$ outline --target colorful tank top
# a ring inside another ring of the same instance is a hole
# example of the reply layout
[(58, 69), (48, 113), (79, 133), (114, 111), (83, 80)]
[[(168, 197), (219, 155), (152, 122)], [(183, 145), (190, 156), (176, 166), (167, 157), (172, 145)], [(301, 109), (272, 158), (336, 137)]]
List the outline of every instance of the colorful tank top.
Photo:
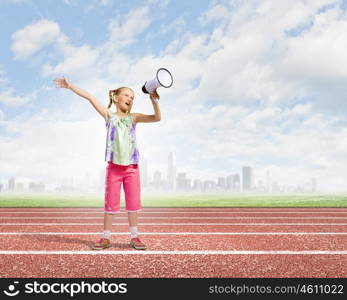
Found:
[(122, 165), (138, 164), (139, 158), (139, 154), (136, 143), (136, 132), (135, 134), (136, 125), (133, 121), (130, 114), (123, 118), (118, 117), (115, 113), (110, 112), (110, 116), (106, 124), (107, 133), (106, 146), (105, 157), (105, 161), (109, 162), (110, 161), (115, 164)]

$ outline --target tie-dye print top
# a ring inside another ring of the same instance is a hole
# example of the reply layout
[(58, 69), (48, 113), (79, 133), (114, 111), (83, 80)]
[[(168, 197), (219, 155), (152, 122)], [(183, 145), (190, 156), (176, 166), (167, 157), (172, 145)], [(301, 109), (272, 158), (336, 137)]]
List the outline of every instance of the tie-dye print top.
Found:
[(118, 117), (116, 114), (110, 111), (110, 116), (106, 124), (107, 133), (106, 146), (105, 157), (105, 161), (109, 162), (110, 161), (115, 164), (122, 165), (138, 164), (139, 158), (139, 154), (136, 143), (136, 132), (135, 134), (136, 125), (133, 121), (131, 114), (128, 114), (128, 116), (123, 118)]

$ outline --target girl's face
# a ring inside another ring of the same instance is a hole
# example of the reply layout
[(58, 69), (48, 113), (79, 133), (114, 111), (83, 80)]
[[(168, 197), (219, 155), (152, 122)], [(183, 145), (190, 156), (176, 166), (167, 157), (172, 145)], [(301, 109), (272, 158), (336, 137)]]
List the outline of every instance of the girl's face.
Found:
[(114, 100), (118, 109), (119, 109), (123, 112), (130, 112), (131, 110), (134, 98), (134, 93), (131, 89), (127, 88), (122, 88), (118, 95), (115, 95)]

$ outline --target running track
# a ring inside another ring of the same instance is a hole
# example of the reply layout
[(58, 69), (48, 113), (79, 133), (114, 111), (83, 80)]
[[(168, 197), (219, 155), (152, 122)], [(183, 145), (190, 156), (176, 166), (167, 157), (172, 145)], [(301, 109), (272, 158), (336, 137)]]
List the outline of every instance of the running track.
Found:
[(145, 251), (136, 251), (129, 247), (129, 233), (126, 213), (122, 212), (114, 216), (112, 239), (112, 247), (102, 251), (93, 251), (89, 248), (93, 242), (100, 238), (103, 227), (103, 211), (97, 208), (0, 208), (0, 278), (26, 277), (47, 278), (75, 277), (79, 278), (134, 277), (265, 277), (318, 277), (347, 277), (347, 208), (199, 208), (145, 208), (139, 214), (139, 229), (141, 238), (149, 248)]

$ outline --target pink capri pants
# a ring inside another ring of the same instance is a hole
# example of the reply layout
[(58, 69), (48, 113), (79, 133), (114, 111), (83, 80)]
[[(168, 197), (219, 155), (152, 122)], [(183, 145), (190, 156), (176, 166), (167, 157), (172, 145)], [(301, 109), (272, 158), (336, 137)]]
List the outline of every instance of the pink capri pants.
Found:
[(141, 200), (140, 181), (139, 168), (137, 164), (132, 164), (128, 166), (124, 166), (115, 164), (111, 162), (108, 162), (106, 173), (105, 201), (104, 212), (112, 214), (120, 210), (120, 195), (121, 187), (122, 183), (125, 195), (126, 211), (131, 212), (135, 212), (141, 210)]

